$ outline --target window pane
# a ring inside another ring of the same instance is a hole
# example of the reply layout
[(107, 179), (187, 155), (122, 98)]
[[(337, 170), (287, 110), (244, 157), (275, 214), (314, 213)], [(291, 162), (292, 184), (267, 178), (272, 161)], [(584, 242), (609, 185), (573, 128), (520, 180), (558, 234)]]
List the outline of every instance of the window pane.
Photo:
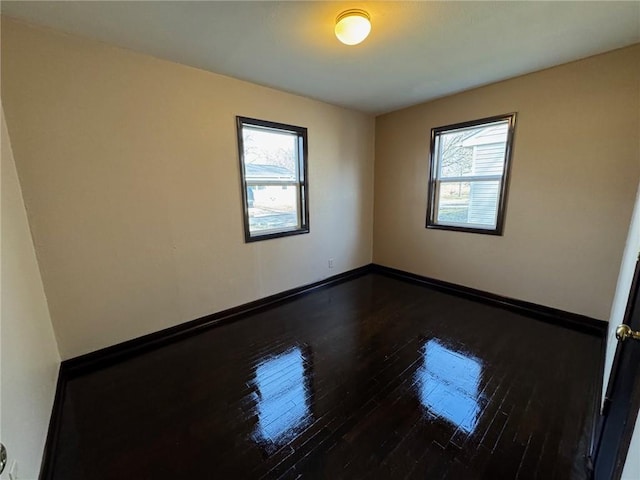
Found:
[(239, 137), (239, 146), (240, 170), (245, 207), (244, 211), (245, 241), (248, 242), (309, 232), (308, 195), (306, 191), (306, 182), (307, 128), (242, 117), (236, 117)]
[(297, 135), (292, 133), (253, 128), (244, 126), (243, 131), (244, 154), (246, 181), (249, 182), (259, 180), (280, 181), (289, 181), (296, 180), (298, 175), (297, 168)]
[(473, 149), (463, 145), (464, 139), (468, 136), (468, 132), (454, 132), (450, 133), (445, 133), (440, 136), (439, 144), (440, 162), (440, 176), (444, 178), (447, 177), (458, 177), (472, 174), (472, 159)]
[(437, 219), (439, 222), (454, 223), (467, 223), (468, 219), (470, 183), (462, 182), (450, 182), (440, 184), (438, 203), (438, 212)]
[(247, 186), (247, 196), (249, 211), (249, 226), (251, 234), (263, 232), (266, 230), (279, 230), (297, 228), (300, 224), (298, 210), (297, 188), (295, 186), (267, 185), (269, 186)]
[(471, 182), (444, 182), (440, 184), (438, 203), (437, 221), (444, 223), (467, 224), (492, 228), (496, 227), (497, 211), (500, 189), (500, 181), (473, 181)]
[(431, 129), (429, 181), (430, 187), (427, 208), (427, 228), (436, 228), (498, 235), (502, 235), (504, 226), (505, 204), (511, 148), (516, 118), (516, 113), (505, 114)]
[(438, 140), (439, 166), (439, 172), (440, 178), (467, 176), (499, 175), (503, 174), (508, 128), (508, 121), (496, 123), (441, 133)]

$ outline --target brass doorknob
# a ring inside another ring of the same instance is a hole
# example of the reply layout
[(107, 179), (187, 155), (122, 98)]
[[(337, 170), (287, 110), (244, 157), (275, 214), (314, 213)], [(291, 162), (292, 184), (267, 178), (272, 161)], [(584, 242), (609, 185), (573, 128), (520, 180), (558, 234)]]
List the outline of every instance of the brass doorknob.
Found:
[(620, 324), (616, 329), (616, 337), (619, 341), (623, 341), (627, 339), (627, 338), (631, 338), (635, 340), (640, 340), (640, 331), (633, 331), (629, 326), (625, 324)]

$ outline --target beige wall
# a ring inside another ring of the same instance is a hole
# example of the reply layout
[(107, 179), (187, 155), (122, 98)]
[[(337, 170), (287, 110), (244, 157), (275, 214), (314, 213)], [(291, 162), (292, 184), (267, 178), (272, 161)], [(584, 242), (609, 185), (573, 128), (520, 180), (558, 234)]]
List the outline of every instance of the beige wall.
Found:
[[(602, 319), (609, 315), (640, 172), (640, 45), (631, 47), (498, 83), (381, 116), (376, 119), (375, 170), (374, 262), (443, 280)], [(504, 237), (425, 229), (430, 128), (513, 111), (518, 112)]]
[[(9, 466), (17, 461), (19, 479), (36, 479), (38, 474), (53, 401), (60, 359), (45, 296), (17, 176), (10, 142), (3, 114), (1, 129), (1, 236), (2, 252), (0, 270), (0, 375), (1, 381), (0, 438), (8, 450)], [(8, 466), (1, 478), (8, 478)]]
[[(2, 97), (51, 316), (63, 358), (68, 358), (364, 265), (373, 258), (375, 262), (436, 278), (603, 319), (609, 314), (640, 169), (638, 130), (640, 126), (640, 45), (462, 93), (376, 118), (370, 116), (95, 42), (2, 19)], [(517, 110), (518, 116), (505, 235), (498, 237), (424, 229), (429, 131), (432, 127)], [(234, 115), (242, 115), (304, 126), (309, 129), (311, 234), (248, 244), (244, 244)], [(375, 225), (373, 221), (373, 166), (375, 133)], [(327, 269), (327, 258), (335, 258), (335, 269)]]
[[(19, 24), (6, 18), (2, 20), (2, 97), (29, 219), (62, 358), (69, 358), (367, 264), (372, 257), (374, 119), (367, 115), (91, 41)], [(310, 234), (248, 244), (244, 243), (235, 123), (236, 114), (307, 127), (309, 135)], [(328, 269), (328, 258), (335, 258), (335, 268)]]

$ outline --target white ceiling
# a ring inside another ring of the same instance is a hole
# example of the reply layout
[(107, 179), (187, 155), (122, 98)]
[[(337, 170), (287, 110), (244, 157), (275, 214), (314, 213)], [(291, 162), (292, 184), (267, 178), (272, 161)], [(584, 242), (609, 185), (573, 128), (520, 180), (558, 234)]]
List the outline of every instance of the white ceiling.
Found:
[[(103, 1), (24, 2), (2, 1), (1, 11), (8, 16), (106, 42), (169, 60), (367, 112), (382, 113), (456, 92), (640, 42), (640, 2), (323, 2), (289, 1), (279, 2)], [(362, 45), (350, 47), (340, 44), (333, 34), (334, 19), (342, 10), (354, 7), (365, 8), (372, 17), (372, 34)]]

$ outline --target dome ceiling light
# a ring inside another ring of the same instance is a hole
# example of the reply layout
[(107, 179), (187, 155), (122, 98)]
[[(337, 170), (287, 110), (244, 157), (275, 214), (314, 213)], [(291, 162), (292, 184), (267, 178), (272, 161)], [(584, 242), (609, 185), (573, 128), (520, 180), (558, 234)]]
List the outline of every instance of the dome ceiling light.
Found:
[(336, 19), (335, 34), (338, 39), (343, 43), (347, 45), (355, 45), (361, 43), (369, 34), (371, 30), (371, 24), (369, 15), (366, 11), (358, 9), (351, 9), (340, 13)]

